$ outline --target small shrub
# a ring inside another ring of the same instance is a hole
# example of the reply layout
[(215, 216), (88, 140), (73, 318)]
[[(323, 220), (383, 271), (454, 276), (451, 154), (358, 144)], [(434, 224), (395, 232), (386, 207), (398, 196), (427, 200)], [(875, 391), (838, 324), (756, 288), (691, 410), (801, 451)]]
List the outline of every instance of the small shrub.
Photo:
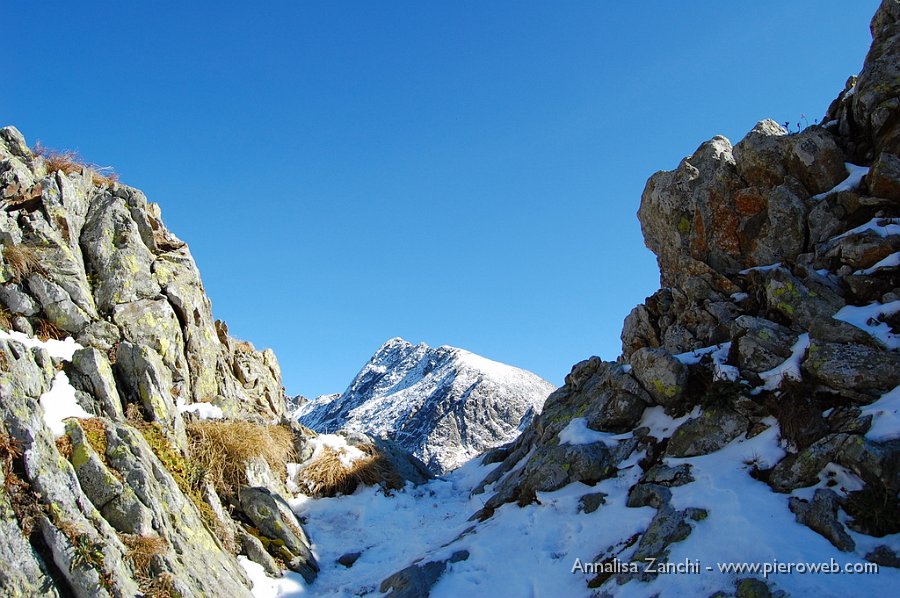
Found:
[(779, 424), (781, 438), (790, 446), (798, 450), (802, 450), (824, 436), (828, 431), (828, 427), (822, 415), (823, 407), (819, 404), (815, 394), (815, 388), (809, 381), (801, 380), (785, 379), (782, 383), (780, 392), (775, 396), (769, 397), (764, 403), (769, 413), (775, 417)]
[(295, 457), (295, 452), (292, 432), (284, 426), (255, 424), (247, 421), (213, 421), (203, 420), (188, 424), (187, 429), (191, 457), (205, 473), (206, 479), (211, 482), (218, 493), (224, 496), (232, 496), (239, 486), (246, 483), (246, 466), (252, 459), (262, 457), (275, 473), (286, 476), (286, 463)]
[(871, 536), (880, 537), (900, 532), (900, 503), (895, 494), (890, 493), (880, 484), (873, 484), (869, 483), (861, 490), (849, 493), (844, 507), (846, 511), (853, 519), (847, 525), (852, 529)]
[(55, 443), (58, 451), (66, 460), (70, 460), (73, 452), (73, 446), (70, 438), (66, 433), (64, 435), (56, 439)]
[(29, 246), (5, 244), (2, 251), (5, 264), (13, 281), (20, 282), (32, 274), (39, 274), (43, 276), (47, 276), (47, 271), (41, 264), (34, 248)]
[(349, 468), (341, 461), (340, 456), (335, 450), (326, 447), (319, 456), (300, 472), (301, 479), (313, 496), (335, 496), (339, 494), (351, 494), (360, 485), (380, 485), (387, 489), (398, 489), (403, 487), (404, 482), (388, 459), (375, 447), (371, 445), (356, 446), (367, 455), (354, 461)]

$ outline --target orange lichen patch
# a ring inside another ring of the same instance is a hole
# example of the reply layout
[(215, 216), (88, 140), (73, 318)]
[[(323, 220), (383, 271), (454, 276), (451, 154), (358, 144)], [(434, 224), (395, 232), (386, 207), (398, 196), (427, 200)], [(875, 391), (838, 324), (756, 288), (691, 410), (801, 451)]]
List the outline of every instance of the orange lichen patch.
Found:
[(691, 238), (691, 256), (697, 259), (704, 259), (708, 251), (704, 221), (700, 209), (695, 209), (692, 226), (693, 234)]
[(762, 190), (755, 188), (747, 188), (736, 191), (733, 197), (735, 208), (740, 215), (747, 216), (752, 216), (757, 214), (766, 209), (768, 203), (767, 199)]
[(740, 245), (739, 236), (740, 218), (734, 209), (725, 198), (716, 193), (711, 193), (708, 204), (710, 209), (709, 236), (709, 242), (718, 250), (734, 256), (740, 255)]

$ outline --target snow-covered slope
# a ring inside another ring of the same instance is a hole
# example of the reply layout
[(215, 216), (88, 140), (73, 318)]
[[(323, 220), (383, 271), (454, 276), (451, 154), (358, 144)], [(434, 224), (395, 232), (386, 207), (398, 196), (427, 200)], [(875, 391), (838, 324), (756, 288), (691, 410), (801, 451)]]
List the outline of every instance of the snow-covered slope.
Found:
[(464, 350), (446, 346), (432, 348), (425, 344), (413, 345), (399, 337), (386, 342), (362, 369), (342, 395), (326, 395), (301, 406), (294, 414), (301, 423), (317, 431), (333, 431), (342, 428), (390, 438), (422, 460), (433, 473), (441, 474), (453, 469), (479, 453), (514, 439), (540, 409), (554, 386), (530, 372), (489, 360)]

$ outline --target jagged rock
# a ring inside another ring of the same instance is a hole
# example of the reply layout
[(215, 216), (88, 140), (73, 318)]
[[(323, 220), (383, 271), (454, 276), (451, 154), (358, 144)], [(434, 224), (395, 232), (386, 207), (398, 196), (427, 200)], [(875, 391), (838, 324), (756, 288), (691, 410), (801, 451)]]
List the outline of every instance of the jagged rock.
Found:
[(342, 555), (337, 559), (337, 563), (347, 568), (351, 568), (363, 553), (359, 552), (350, 552)]
[(742, 315), (735, 320), (735, 333), (739, 334), (737, 341), (737, 364), (741, 370), (748, 370), (757, 373), (767, 371), (777, 366), (790, 356), (792, 346), (796, 340), (798, 335), (787, 328), (764, 318)]
[(140, 402), (152, 421), (159, 422), (184, 451), (187, 446), (185, 426), (171, 393), (173, 386), (170, 371), (163, 363), (161, 358), (157, 352), (147, 347), (123, 341), (117, 348), (115, 368), (124, 384), (126, 393), (130, 393), (129, 402)]
[(664, 486), (653, 483), (641, 483), (632, 487), (628, 494), (626, 505), (633, 508), (649, 506), (659, 509), (669, 504), (672, 496), (671, 490)]
[(882, 152), (871, 168), (866, 178), (867, 185), (871, 194), (876, 196), (894, 200), (900, 202), (900, 157), (890, 153)]
[(790, 510), (796, 515), (797, 521), (823, 536), (840, 550), (847, 552), (855, 550), (855, 543), (843, 526), (837, 519), (837, 512), (842, 502), (841, 498), (832, 490), (819, 488), (815, 492), (811, 503), (795, 497), (789, 499)]
[(753, 578), (745, 578), (735, 581), (735, 598), (772, 598), (773, 595), (767, 584), (761, 580)]
[(66, 369), (70, 382), (76, 389), (88, 394), (97, 402), (102, 409), (102, 413), (115, 420), (121, 420), (124, 415), (121, 399), (118, 392), (112, 369), (106, 356), (95, 348), (89, 347), (75, 351), (71, 364)]
[(877, 564), (881, 566), (896, 568), (900, 568), (900, 556), (892, 549), (885, 545), (880, 545), (865, 555), (866, 560)]
[(868, 395), (874, 398), (883, 394), (900, 384), (900, 355), (883, 351), (866, 346), (821, 342), (814, 339), (811, 344), (802, 366), (813, 378), (831, 388), (848, 391), (863, 395)]
[(900, 107), (900, 62), (898, 55), (900, 51), (900, 8), (897, 3), (883, 0), (870, 25), (873, 41), (855, 85), (853, 94), (842, 99), (848, 106), (841, 121), (840, 132), (853, 140), (858, 159), (872, 158), (884, 150), (900, 156), (900, 129), (894, 116)]
[(466, 560), (469, 556), (468, 551), (462, 550), (453, 553), (449, 559), (429, 562), (422, 564), (413, 564), (383, 580), (379, 588), (379, 592), (386, 593), (387, 598), (419, 598), (430, 595), (430, 590), (443, 574), (449, 563), (454, 563)]
[(41, 308), (40, 304), (29, 295), (24, 292), (18, 284), (12, 283), (4, 285), (0, 285), (0, 303), (4, 304), (11, 313), (27, 316), (33, 316), (39, 313)]
[(785, 457), (774, 467), (768, 480), (769, 485), (777, 492), (789, 492), (797, 488), (812, 485), (818, 481), (818, 474), (829, 462), (834, 460), (842, 446), (850, 436), (846, 434), (833, 434), (822, 438), (798, 453)]
[(676, 359), (664, 349), (643, 348), (634, 352), (630, 358), (633, 374), (651, 396), (657, 404), (665, 406), (676, 404), (683, 394), (687, 383), (688, 375), (687, 367)]
[(69, 420), (65, 429), (71, 440), (72, 446), (71, 462), (82, 490), (109, 523), (120, 532), (139, 535), (149, 535), (153, 532), (152, 521), (152, 514), (137, 498), (132, 489), (120, 482), (104, 463), (105, 455), (98, 455), (87, 439), (83, 430), (76, 420)]
[(274, 577), (280, 577), (283, 571), (274, 558), (270, 555), (261, 541), (238, 525), (236, 531), (238, 541), (239, 539), (241, 552), (247, 556), (251, 561), (261, 565), (269, 576)]
[[(11, 598), (24, 598), (34, 596), (59, 596), (54, 586), (52, 578), (48, 575), (40, 559), (22, 533), (6, 492), (0, 490), (0, 560), (4, 565), (0, 570), (0, 593)], [(0, 488), (5, 488), (7, 481), (2, 467), (0, 467)]]
[(677, 428), (670, 439), (667, 449), (667, 455), (675, 457), (687, 457), (707, 454), (720, 449), (742, 434), (747, 432), (749, 425), (747, 418), (728, 408), (713, 407), (706, 410), (698, 417), (686, 421)]
[(113, 350), (121, 339), (121, 333), (118, 327), (111, 323), (104, 320), (97, 320), (87, 325), (79, 334), (75, 340), (84, 347), (93, 347), (108, 354), (113, 353)]
[[(668, 554), (668, 547), (673, 543), (684, 540), (691, 534), (692, 530), (689, 520), (699, 521), (707, 517), (706, 510), (691, 508), (678, 511), (666, 503), (661, 506), (642, 535), (635, 551), (631, 558), (632, 562), (644, 563), (649, 559), (663, 560)], [(624, 583), (635, 577), (643, 581), (650, 581), (656, 574), (642, 572), (635, 575), (630, 573), (620, 574), (617, 578), (618, 583)]]
[(607, 494), (602, 492), (598, 492), (594, 493), (590, 493), (582, 496), (579, 500), (579, 512), (587, 514), (593, 513), (606, 503)]
[(642, 484), (654, 484), (666, 487), (675, 487), (687, 484), (695, 480), (691, 474), (692, 466), (688, 463), (683, 463), (673, 467), (663, 464), (659, 464), (655, 465), (645, 472), (641, 479)]
[(900, 492), (900, 438), (884, 442), (876, 442), (859, 435), (853, 435), (845, 442), (841, 444), (836, 454), (836, 462), (848, 468), (869, 483), (879, 485), (894, 493)]
[(310, 543), (300, 524), (284, 499), (265, 488), (243, 486), (237, 493), (242, 511), (248, 517), (264, 536), (270, 539), (279, 550), (279, 554), (290, 569), (301, 574), (308, 583), (313, 583), (319, 570), (318, 564), (310, 549)]

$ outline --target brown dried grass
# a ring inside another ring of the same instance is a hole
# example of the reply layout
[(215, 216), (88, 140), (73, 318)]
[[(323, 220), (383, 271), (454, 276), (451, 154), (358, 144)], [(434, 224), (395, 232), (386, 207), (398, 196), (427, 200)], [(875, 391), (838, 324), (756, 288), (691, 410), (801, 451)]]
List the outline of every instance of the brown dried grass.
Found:
[(78, 174), (87, 171), (91, 176), (92, 182), (95, 186), (110, 185), (118, 181), (118, 175), (114, 173), (111, 167), (103, 167), (85, 162), (76, 151), (61, 151), (48, 148), (37, 142), (32, 150), (35, 155), (42, 158), (49, 174), (62, 171), (63, 175)]
[(52, 339), (57, 340), (62, 340), (69, 336), (69, 334), (61, 329), (52, 322), (44, 318), (37, 318), (34, 325), (35, 334), (40, 340), (45, 341)]
[(286, 463), (296, 457), (292, 432), (284, 426), (257, 424), (245, 421), (204, 421), (188, 423), (187, 430), (191, 457), (205, 472), (206, 477), (220, 495), (233, 496), (239, 486), (246, 483), (246, 466), (254, 458), (263, 458), (277, 475), (286, 476)]
[(22, 245), (17, 245), (5, 244), (2, 251), (4, 261), (11, 277), (14, 281), (18, 282), (26, 278), (32, 274), (39, 274), (43, 276), (47, 276), (47, 271), (41, 264), (36, 252), (33, 247)]
[(301, 482), (305, 484), (310, 493), (315, 497), (335, 496), (339, 494), (351, 494), (360, 485), (379, 485), (388, 489), (399, 489), (403, 487), (404, 481), (386, 457), (373, 445), (361, 445), (356, 448), (366, 453), (365, 457), (355, 460), (349, 468), (341, 462), (340, 455), (333, 449), (327, 448), (298, 474)]

